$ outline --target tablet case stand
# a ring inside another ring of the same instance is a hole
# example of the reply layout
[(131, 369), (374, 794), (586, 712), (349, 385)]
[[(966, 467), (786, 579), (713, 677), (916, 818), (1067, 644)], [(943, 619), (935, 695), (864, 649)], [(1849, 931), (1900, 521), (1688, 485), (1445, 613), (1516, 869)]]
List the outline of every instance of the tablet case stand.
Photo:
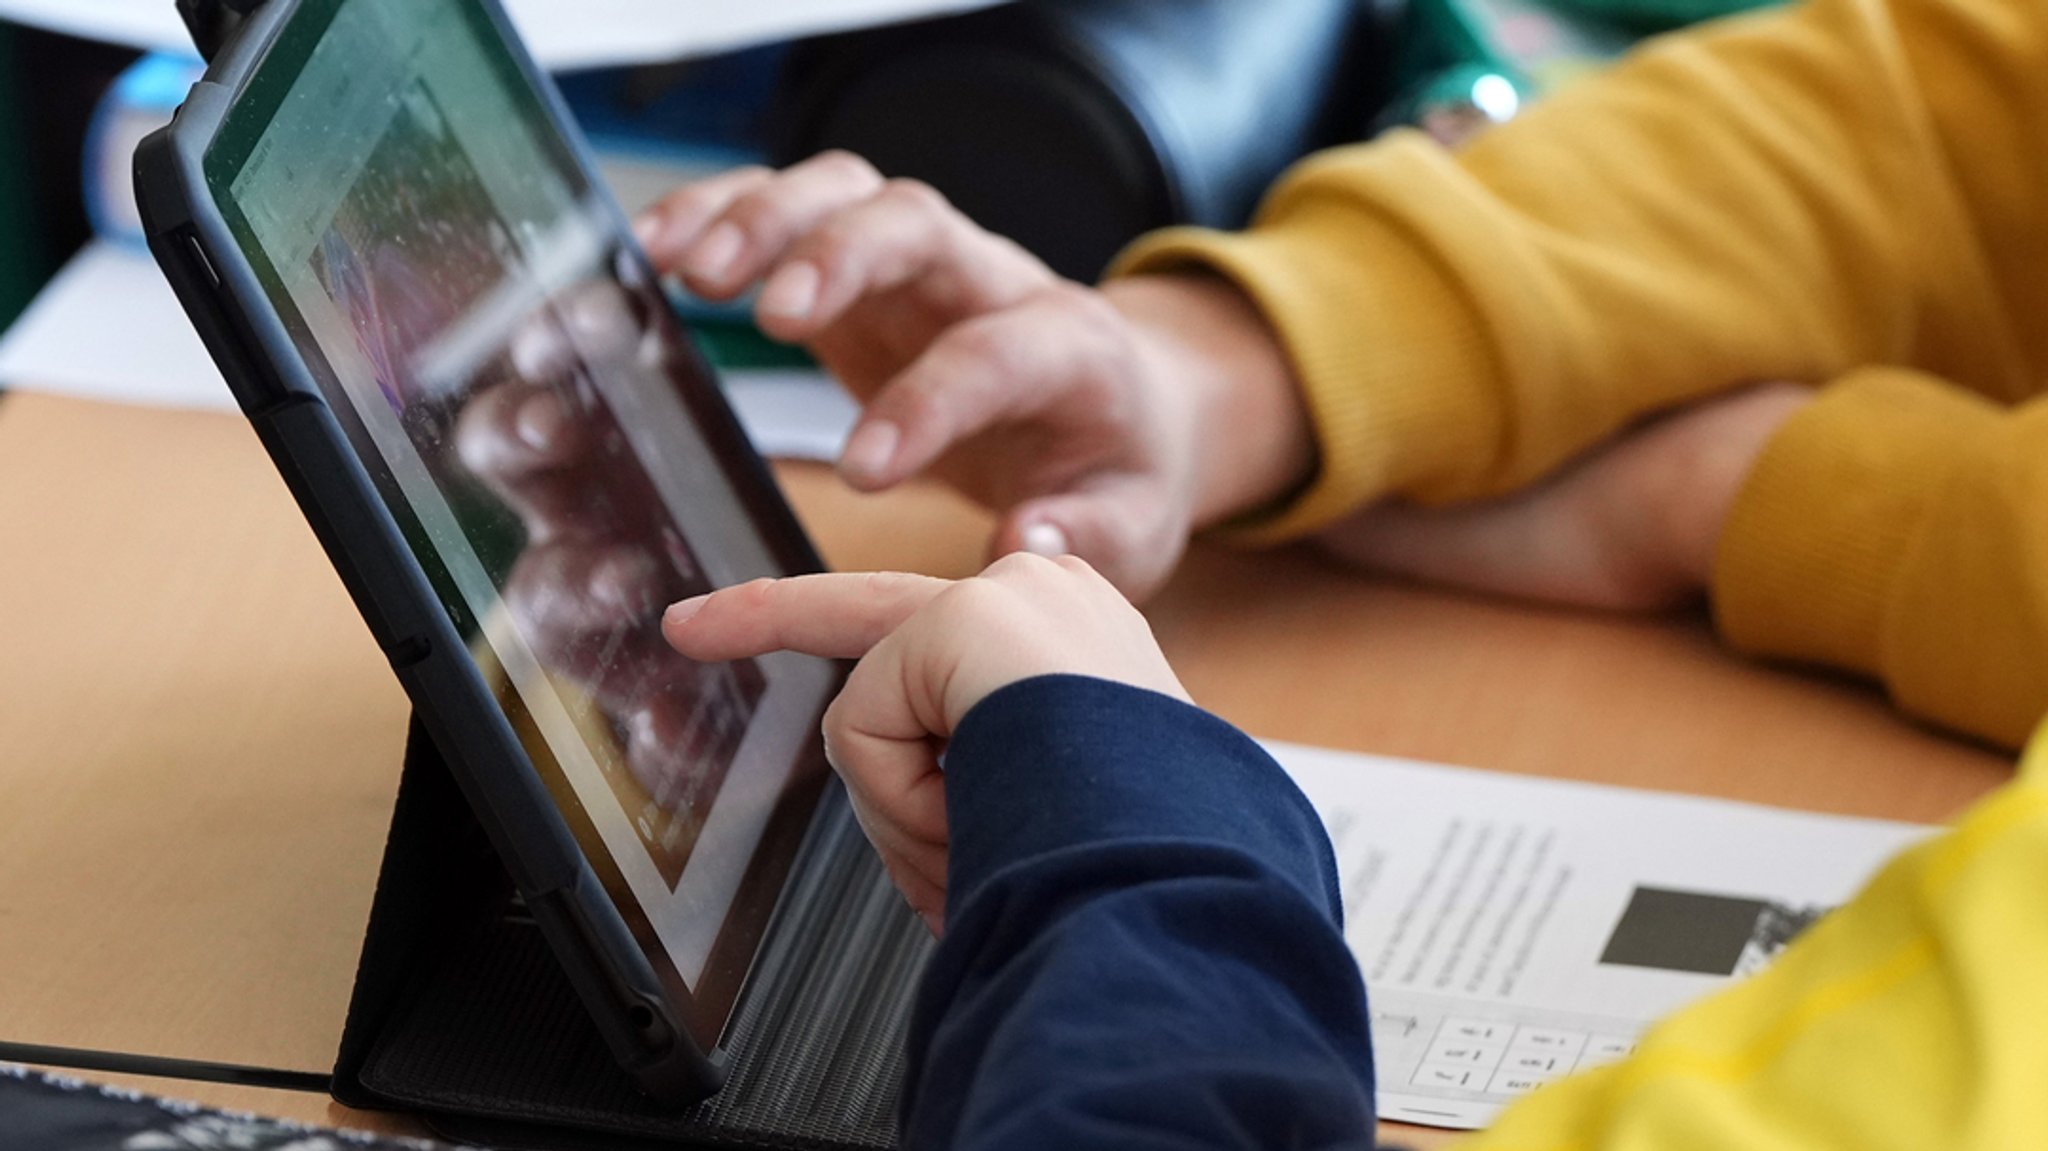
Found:
[(418, 1112), (449, 1138), (511, 1149), (785, 1148), (794, 1151), (893, 1147), (911, 991), (932, 942), (894, 891), (856, 826), (836, 779), (828, 785), (773, 928), (727, 1033), (732, 1069), (726, 1087), (710, 1101), (679, 1109), (645, 1098), (615, 1062), (535, 925), (520, 906), (494, 852), (425, 731), (415, 718), (333, 1081), (333, 1096), (350, 1107)]

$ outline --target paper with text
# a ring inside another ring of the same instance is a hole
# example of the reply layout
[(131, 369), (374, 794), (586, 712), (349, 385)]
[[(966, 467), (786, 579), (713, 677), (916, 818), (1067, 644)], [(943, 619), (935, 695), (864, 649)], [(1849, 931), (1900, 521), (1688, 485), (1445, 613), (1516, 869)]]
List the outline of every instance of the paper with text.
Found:
[(1823, 912), (1847, 900), (1885, 860), (1933, 831), (1916, 825), (1781, 810), (1727, 801), (1475, 771), (1283, 744), (1268, 745), (1322, 814), (1335, 848), (1346, 916), (1346, 937), (1365, 974), (1371, 1004), (1380, 1113), (1386, 1119), (1459, 1128), (1483, 1127), (1506, 1101), (1574, 1070), (1623, 1057), (1656, 1019), (1761, 967)]

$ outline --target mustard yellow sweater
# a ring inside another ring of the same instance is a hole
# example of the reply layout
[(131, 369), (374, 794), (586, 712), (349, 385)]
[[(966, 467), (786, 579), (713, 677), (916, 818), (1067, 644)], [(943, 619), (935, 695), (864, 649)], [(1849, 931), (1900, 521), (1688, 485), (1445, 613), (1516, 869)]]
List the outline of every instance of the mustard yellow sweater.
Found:
[(2048, 234), (2048, 0), (1812, 0), (1802, 6), (1666, 38), (1451, 156), (1413, 133), (1312, 158), (1282, 182), (1244, 235), (1172, 231), (1144, 240), (1123, 264), (1132, 271), (1204, 264), (1245, 287), (1279, 331), (1309, 398), (1322, 450), (1320, 478), (1264, 535), (1304, 535), (1388, 494), (1434, 504), (1494, 496), (1532, 481), (1646, 413), (1754, 381), (1811, 381), (1822, 394), (1767, 446), (1725, 528), (1711, 590), (1720, 630), (1737, 649), (1879, 676), (1906, 711), (2015, 747), (2048, 708), (2048, 399)]

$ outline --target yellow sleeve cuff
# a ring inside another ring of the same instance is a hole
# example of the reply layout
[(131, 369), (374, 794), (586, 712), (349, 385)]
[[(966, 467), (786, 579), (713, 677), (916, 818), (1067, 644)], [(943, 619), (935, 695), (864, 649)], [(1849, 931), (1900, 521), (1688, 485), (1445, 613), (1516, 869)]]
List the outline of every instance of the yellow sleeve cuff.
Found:
[(1729, 644), (1753, 655), (1824, 664), (1877, 677), (1887, 673), (1888, 617), (1897, 589), (1951, 470), (1996, 432), (2002, 410), (1979, 397), (1903, 369), (1866, 369), (1840, 379), (1777, 432), (1744, 483), (1721, 534), (1712, 582), (1717, 623)]
[(1232, 525), (1226, 534), (1245, 542), (1275, 542), (1312, 533), (1392, 492), (1430, 501), (1433, 486), (1497, 451), (1503, 416), (1491, 354), (1476, 310), (1450, 271), (1396, 221), (1376, 212), (1341, 180), (1317, 178), (1324, 169), (1396, 157), (1383, 145), (1373, 155), (1340, 152), (1303, 166), (1268, 202), (1253, 230), (1236, 235), (1183, 227), (1143, 237), (1112, 266), (1112, 276), (1202, 269), (1231, 281), (1253, 301), (1285, 347), (1314, 423), (1321, 462), (1313, 483), (1283, 506)]

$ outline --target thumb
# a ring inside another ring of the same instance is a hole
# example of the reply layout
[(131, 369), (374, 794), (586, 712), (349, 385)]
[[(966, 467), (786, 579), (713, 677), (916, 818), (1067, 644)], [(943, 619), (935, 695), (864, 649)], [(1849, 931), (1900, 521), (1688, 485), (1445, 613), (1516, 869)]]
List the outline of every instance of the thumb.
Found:
[(1156, 591), (1172, 573), (1185, 549), (1189, 525), (1171, 515), (1169, 502), (1158, 497), (1146, 483), (1119, 477), (1073, 491), (1031, 499), (1014, 506), (999, 523), (991, 543), (992, 559), (1019, 551), (1053, 557), (1069, 553), (1085, 560), (1129, 598), (1138, 602)]

